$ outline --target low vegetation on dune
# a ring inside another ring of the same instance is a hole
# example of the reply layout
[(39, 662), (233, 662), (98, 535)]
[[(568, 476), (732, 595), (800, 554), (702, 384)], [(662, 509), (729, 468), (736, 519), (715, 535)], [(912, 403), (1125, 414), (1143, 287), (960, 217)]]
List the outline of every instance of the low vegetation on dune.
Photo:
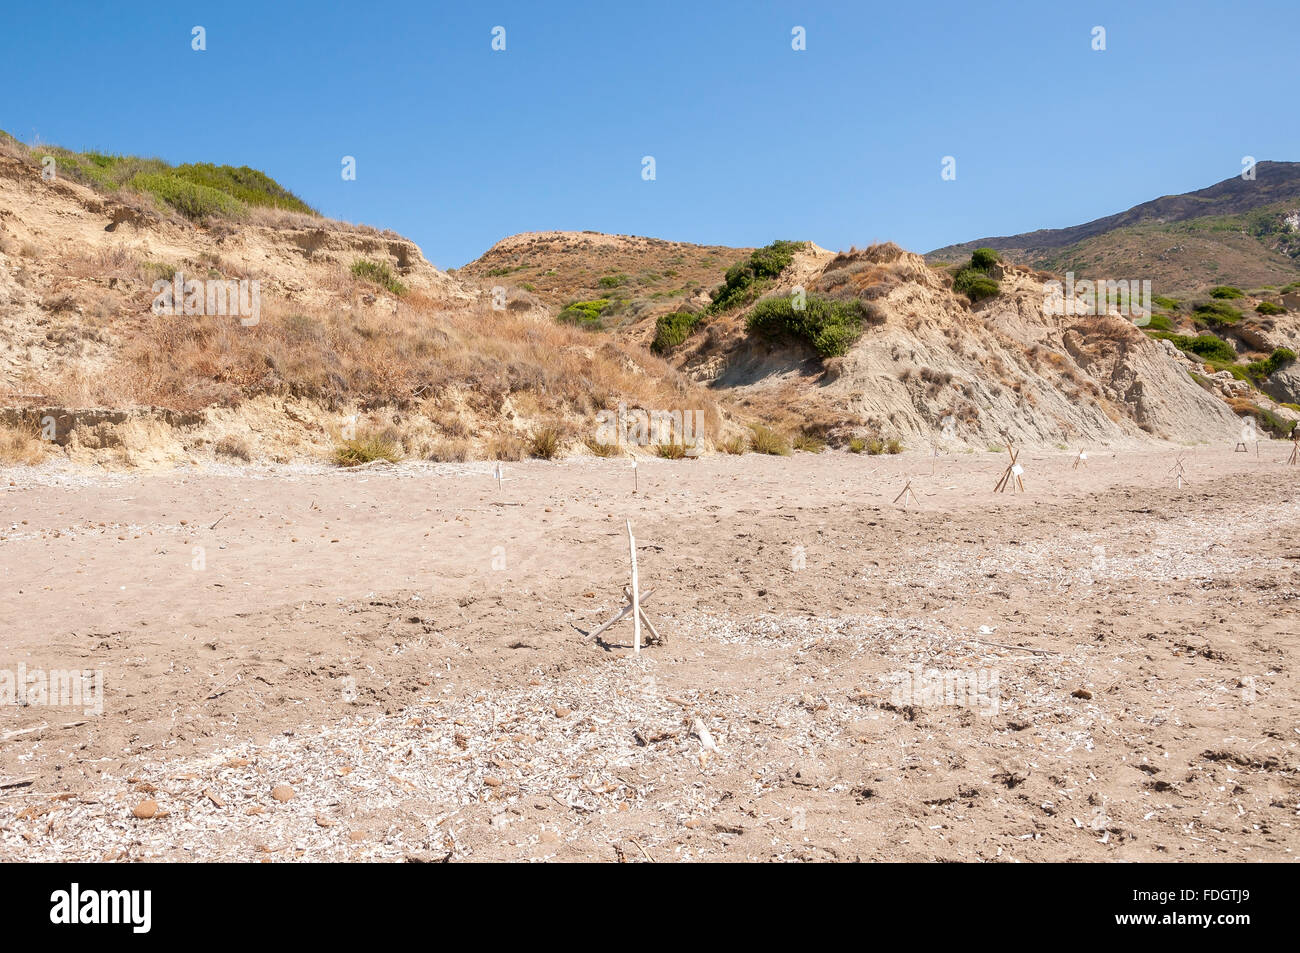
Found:
[(359, 259), (352, 264), (350, 271), (353, 277), (371, 282), (399, 297), (406, 294), (408, 289), (396, 276), (387, 263), (381, 263), (363, 259)]
[(318, 214), (298, 197), (261, 171), (244, 166), (215, 165), (211, 163), (189, 163), (174, 166), (160, 159), (120, 155), (94, 151), (78, 152), (55, 146), (24, 146), (7, 134), (4, 140), (7, 151), (19, 155), (34, 166), (105, 193), (133, 193), (151, 198), (161, 207), (169, 208), (192, 220), (245, 218), (249, 209), (261, 207), (312, 215)]
[(758, 298), (764, 289), (792, 263), (794, 255), (806, 246), (806, 242), (778, 240), (753, 252), (747, 261), (736, 264), (725, 272), (724, 283), (712, 294), (712, 302), (706, 310), (711, 313), (718, 313), (743, 306)]
[(802, 301), (790, 296), (775, 297), (761, 300), (752, 309), (746, 319), (748, 330), (771, 336), (789, 336), (807, 343), (822, 359), (845, 354), (861, 335), (865, 324), (878, 320), (874, 304), (860, 299), (841, 301), (808, 295)]
[(955, 291), (966, 296), (973, 304), (1000, 294), (1000, 282), (990, 273), (999, 262), (998, 253), (991, 248), (980, 248), (975, 250), (969, 263), (955, 272), (953, 279), (953, 287)]

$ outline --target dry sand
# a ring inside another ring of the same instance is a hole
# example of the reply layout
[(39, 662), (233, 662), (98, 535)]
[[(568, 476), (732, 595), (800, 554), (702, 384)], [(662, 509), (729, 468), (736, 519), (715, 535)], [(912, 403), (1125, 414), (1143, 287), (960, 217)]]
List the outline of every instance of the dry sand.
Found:
[[(37, 705), (0, 708), (0, 859), (467, 860), (1288, 860), (1300, 843), (1296, 682), (1300, 469), (1283, 465), (1290, 444), (1267, 443), (1259, 455), (1202, 449), (1097, 454), (1076, 471), (1071, 451), (1025, 451), (1025, 494), (992, 494), (1005, 454), (875, 457), (842, 454), (642, 462), (637, 496), (625, 460), (508, 464), (500, 492), (487, 464), (391, 467), (347, 472), (308, 467), (212, 468), (141, 475), (44, 468), (0, 472), (0, 565), (6, 597), (0, 667), (103, 670), (103, 714)], [(616, 610), (627, 575), (626, 516), (637, 530), (642, 586), (656, 591), (647, 608), (669, 642), (631, 655), (631, 622), (618, 623), (598, 646), (582, 634)], [(900, 692), (900, 678), (917, 667), (997, 677), (996, 689), (962, 705)], [(905, 510), (891, 503), (910, 475), (919, 501)], [(1188, 483), (1176, 490), (1170, 468), (1182, 452)]]

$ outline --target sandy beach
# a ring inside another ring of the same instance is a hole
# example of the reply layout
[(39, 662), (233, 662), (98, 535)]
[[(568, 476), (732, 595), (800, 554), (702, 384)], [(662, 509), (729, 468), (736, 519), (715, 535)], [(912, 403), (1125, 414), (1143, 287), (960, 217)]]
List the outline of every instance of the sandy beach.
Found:
[[(1006, 454), (713, 456), (696, 461), (642, 461), (635, 478), (625, 459), (505, 464), (500, 488), (489, 464), (189, 469), (138, 474), (49, 466), (0, 472), (0, 567), (7, 595), (0, 670), (98, 672), (103, 710), (36, 703), (0, 707), (0, 857), (5, 859), (458, 860), (1288, 860), (1298, 845), (1296, 655), (1300, 469), (1284, 464), (1291, 445), (1273, 441), (1248, 454), (1203, 448), (1120, 453), (1024, 452), (1024, 492), (994, 493)], [(593, 640), (586, 635), (620, 608), (630, 572), (625, 519), (633, 523), (647, 614), (667, 640), (633, 653), (630, 619)], [(893, 502), (910, 479), (916, 498)]]

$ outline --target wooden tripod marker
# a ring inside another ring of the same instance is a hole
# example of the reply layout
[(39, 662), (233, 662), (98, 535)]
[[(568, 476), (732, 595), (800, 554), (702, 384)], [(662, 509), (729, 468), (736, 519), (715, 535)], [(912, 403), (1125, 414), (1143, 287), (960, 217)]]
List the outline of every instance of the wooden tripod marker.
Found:
[(631, 615), (634, 621), (634, 653), (639, 654), (642, 640), (641, 629), (643, 625), (648, 630), (650, 637), (646, 644), (666, 645), (666, 640), (650, 619), (643, 606), (649, 601), (655, 590), (651, 589), (641, 592), (639, 586), (639, 573), (637, 565), (635, 539), (629, 520), (625, 520), (628, 536), (631, 567), (631, 585), (623, 587), (623, 593), (626, 604), (613, 616), (588, 634), (589, 638), (595, 639), (616, 623)]
[(1176, 488), (1181, 490), (1184, 479), (1185, 472), (1181, 453), (1176, 459), (1174, 466), (1170, 468), (1170, 473), (1176, 476)]
[(911, 480), (909, 479), (900, 494), (894, 499), (893, 503), (897, 504), (901, 498), (903, 501), (903, 508), (906, 509), (907, 501), (910, 497), (911, 501), (919, 505), (919, 501), (915, 495), (911, 488)]
[(1010, 458), (1010, 462), (996, 486), (994, 492), (1004, 492), (1010, 485), (1014, 492), (1017, 485), (1021, 493), (1025, 491), (1021, 475), (1024, 469), (1017, 463), (1019, 450), (1014, 450), (1012, 442), (1008, 438), (1007, 445), (1007, 450)]
[(1078, 469), (1081, 464), (1086, 466), (1087, 456), (1086, 451), (1080, 450), (1073, 464), (1073, 469)]
[(1293, 448), (1288, 459), (1288, 465), (1300, 465), (1300, 429), (1293, 430), (1292, 436)]

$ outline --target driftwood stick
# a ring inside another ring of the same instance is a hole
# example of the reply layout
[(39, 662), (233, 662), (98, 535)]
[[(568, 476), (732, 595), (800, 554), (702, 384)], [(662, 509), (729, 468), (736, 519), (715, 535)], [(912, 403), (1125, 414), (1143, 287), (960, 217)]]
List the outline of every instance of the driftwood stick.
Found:
[(631, 566), (632, 601), (634, 630), (634, 653), (639, 655), (641, 644), (641, 632), (642, 616), (640, 606), (639, 585), (635, 541), (630, 520), (625, 520), (628, 535)]
[(1024, 651), (1040, 655), (1059, 655), (1059, 652), (1012, 645), (985, 640), (976, 638), (972, 638), (970, 641), (991, 646), (1012, 650)]
[(640, 609), (639, 613), (642, 621), (649, 631), (651, 639), (654, 644), (666, 644), (664, 639), (649, 618), (644, 609)]

